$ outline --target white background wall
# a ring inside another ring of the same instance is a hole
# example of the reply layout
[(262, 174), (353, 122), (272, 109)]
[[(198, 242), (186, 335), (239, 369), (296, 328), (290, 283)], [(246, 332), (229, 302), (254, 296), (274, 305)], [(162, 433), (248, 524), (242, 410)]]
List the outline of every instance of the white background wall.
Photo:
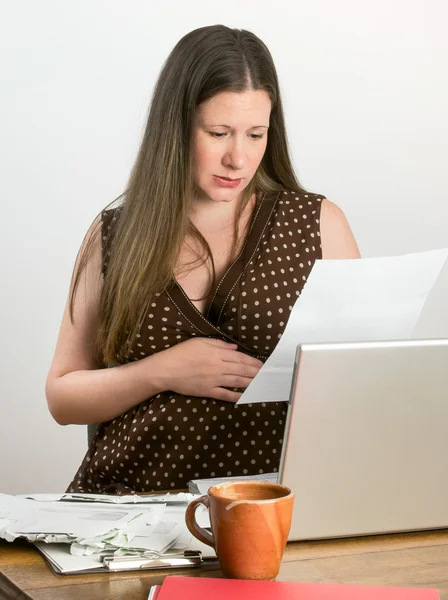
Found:
[[(308, 188), (325, 194), (345, 210), (364, 256), (398, 254), (448, 246), (448, 208), (446, 186), (448, 151), (448, 5), (445, 0), (279, 0), (260, 5), (260, 0), (168, 2), (160, 3), (141, 0), (80, 0), (71, 4), (57, 0), (1, 2), (0, 15), (0, 51), (3, 63), (0, 93), (1, 237), (0, 492), (64, 491), (86, 450), (86, 427), (58, 427), (47, 413), (44, 386), (67, 293), (74, 258), (85, 231), (99, 210), (122, 192), (139, 143), (151, 90), (164, 59), (181, 36), (196, 27), (218, 23), (252, 30), (268, 44), (276, 62), (283, 90), (291, 149), (301, 181)], [(432, 302), (430, 312), (444, 314), (441, 300)], [(438, 335), (442, 328), (433, 320), (433, 334)]]

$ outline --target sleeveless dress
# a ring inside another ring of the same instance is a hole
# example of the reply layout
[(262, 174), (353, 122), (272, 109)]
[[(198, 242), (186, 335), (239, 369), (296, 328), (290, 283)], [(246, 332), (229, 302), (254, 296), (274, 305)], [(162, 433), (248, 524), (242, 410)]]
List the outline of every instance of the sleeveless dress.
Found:
[[(186, 488), (190, 479), (258, 474), (278, 471), (287, 409), (285, 401), (241, 405), (167, 391), (150, 398), (111, 421), (100, 425), (83, 461), (67, 492), (102, 493), (127, 493)], [(153, 300), (128, 361), (140, 359), (197, 336), (222, 339), (237, 344), (240, 351), (264, 361), (271, 354), (283, 332), (293, 305), (303, 289), (315, 261), (322, 257), (320, 238), (320, 212), (323, 196), (306, 192), (285, 192), (267, 195), (257, 202), (245, 242), (238, 256), (225, 273), (217, 286), (206, 314), (199, 312), (177, 282)], [(103, 270), (107, 270), (107, 256), (118, 214), (116, 209), (104, 211), (102, 215), (103, 250)]]

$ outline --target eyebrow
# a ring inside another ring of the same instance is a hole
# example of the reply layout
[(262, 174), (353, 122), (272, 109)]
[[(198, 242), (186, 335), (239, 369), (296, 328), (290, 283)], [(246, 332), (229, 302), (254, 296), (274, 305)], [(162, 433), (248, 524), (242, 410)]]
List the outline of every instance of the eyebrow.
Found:
[[(231, 127), (227, 125), (223, 124), (207, 124), (203, 123), (204, 127), (221, 127), (229, 129), (231, 129)], [(268, 126), (260, 125), (257, 125), (249, 127), (249, 129), (260, 128), (268, 129)]]

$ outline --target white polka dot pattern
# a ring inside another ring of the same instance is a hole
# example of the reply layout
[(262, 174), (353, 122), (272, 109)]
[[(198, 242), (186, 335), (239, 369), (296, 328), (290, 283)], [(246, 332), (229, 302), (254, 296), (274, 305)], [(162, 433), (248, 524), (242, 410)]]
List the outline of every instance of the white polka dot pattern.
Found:
[[(160, 489), (185, 488), (189, 479), (274, 472), (278, 469), (286, 414), (286, 404), (278, 402), (239, 406), (206, 398), (186, 397), (169, 391), (149, 399), (111, 422), (100, 425), (97, 434), (69, 488), (69, 492), (94, 492), (115, 493), (146, 492)], [(128, 361), (136, 360), (197, 336), (209, 336), (238, 342), (240, 350), (264, 360), (272, 353), (284, 329), (293, 305), (304, 286), (315, 260), (321, 257), (319, 218), (322, 196), (301, 191), (282, 193), (276, 196), (266, 197), (259, 203), (243, 251), (217, 286), (207, 316), (200, 314), (177, 284), (157, 297), (150, 305), (140, 333), (128, 357)], [(104, 211), (103, 217), (103, 249), (105, 273), (112, 240), (111, 233), (119, 215), (116, 211)]]

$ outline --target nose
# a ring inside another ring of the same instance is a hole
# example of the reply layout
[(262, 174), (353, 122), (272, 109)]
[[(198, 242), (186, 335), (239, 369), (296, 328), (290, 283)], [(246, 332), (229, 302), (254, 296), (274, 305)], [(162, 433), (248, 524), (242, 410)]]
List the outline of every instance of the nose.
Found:
[(244, 168), (246, 160), (245, 155), (241, 143), (235, 141), (225, 154), (223, 158), (223, 165), (227, 168), (234, 170), (240, 170)]

